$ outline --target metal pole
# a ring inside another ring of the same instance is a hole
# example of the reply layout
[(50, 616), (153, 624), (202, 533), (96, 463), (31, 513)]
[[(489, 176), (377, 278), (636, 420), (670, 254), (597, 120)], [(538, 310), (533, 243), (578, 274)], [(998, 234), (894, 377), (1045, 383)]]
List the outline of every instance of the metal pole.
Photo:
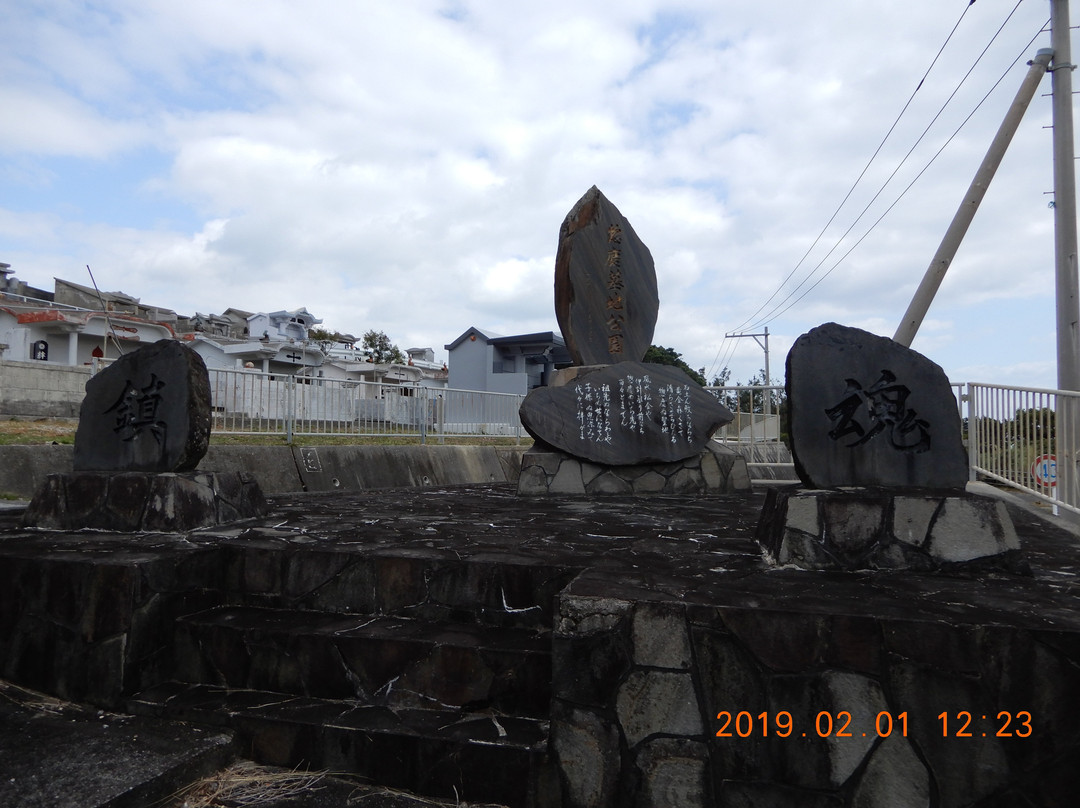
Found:
[(1055, 254), (1056, 279), (1058, 389), (1080, 390), (1080, 358), (1078, 354), (1078, 323), (1080, 316), (1077, 269), (1076, 185), (1075, 181), (1072, 83), (1071, 38), (1068, 0), (1051, 0), (1051, 39), (1053, 50), (1052, 85), (1054, 180)]
[[(764, 383), (767, 387), (771, 382), (768, 339), (769, 335), (768, 329), (766, 325), (762, 334), (737, 334), (733, 333), (725, 335), (725, 338), (738, 338), (749, 337), (753, 338), (764, 351), (765, 355), (765, 366), (764, 371), (766, 376)], [(766, 416), (771, 411), (769, 391), (763, 391), (763, 410)], [(757, 337), (764, 337), (764, 343), (758, 340)], [(752, 390), (751, 392), (751, 420), (752, 418)]]
[(1030, 63), (1030, 68), (971, 184), (924, 276), (893, 338), (897, 342), (905, 346), (910, 346), (963, 239), (1014, 134), (1050, 62), (1054, 51), (1042, 48)]
[[(764, 341), (763, 346), (765, 357), (765, 384), (767, 388), (771, 383), (770, 365), (768, 339), (769, 337), (768, 327), (765, 325), (763, 335)], [(763, 407), (765, 418), (765, 428), (768, 429), (768, 422), (771, 411), (771, 390), (766, 389), (764, 392), (764, 398)]]
[[(1080, 391), (1080, 358), (1078, 344), (1078, 325), (1080, 310), (1078, 302), (1076, 198), (1072, 85), (1071, 38), (1068, 0), (1051, 0), (1051, 43), (1053, 48), (1052, 83), (1056, 300), (1058, 389)], [(1074, 505), (1078, 503), (1077, 490), (1077, 401), (1073, 396), (1057, 396), (1056, 420), (1057, 495), (1065, 504)]]

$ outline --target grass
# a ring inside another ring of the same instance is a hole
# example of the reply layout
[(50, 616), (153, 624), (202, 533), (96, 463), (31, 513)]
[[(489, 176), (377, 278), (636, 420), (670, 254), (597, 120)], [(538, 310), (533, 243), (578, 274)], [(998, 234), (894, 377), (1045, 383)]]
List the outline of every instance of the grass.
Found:
[(73, 444), (77, 423), (74, 419), (13, 419), (0, 421), (0, 445), (64, 444)]
[[(12, 419), (0, 421), (0, 445), (73, 444), (78, 422), (74, 419)], [(367, 437), (351, 435), (294, 435), (293, 445), (308, 446), (356, 445), (420, 445), (420, 438), (408, 436), (387, 436)], [(211, 433), (211, 445), (255, 445), (270, 446), (287, 445), (284, 436), (279, 434), (264, 434), (240, 435)], [(526, 436), (521, 439), (485, 436), (446, 438), (446, 442), (457, 445), (528, 446), (532, 444), (532, 440)], [(439, 443), (437, 436), (428, 436), (427, 444)]]

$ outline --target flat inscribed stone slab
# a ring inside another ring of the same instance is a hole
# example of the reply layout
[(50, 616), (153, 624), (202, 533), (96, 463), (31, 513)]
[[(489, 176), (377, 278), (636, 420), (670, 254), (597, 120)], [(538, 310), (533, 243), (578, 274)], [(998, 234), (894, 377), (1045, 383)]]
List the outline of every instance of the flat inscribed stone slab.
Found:
[(733, 414), (677, 367), (636, 362), (587, 367), (563, 386), (536, 388), (527, 395), (520, 409), (522, 424), (535, 439), (578, 458), (612, 466), (678, 461), (701, 453), (716, 430), (733, 419)]
[(799, 337), (788, 354), (786, 376), (792, 454), (798, 476), (807, 487), (883, 486), (905, 488), (964, 489), (968, 478), (967, 455), (962, 443), (958, 405), (951, 386), (941, 367), (914, 351), (890, 339), (858, 329), (831, 323), (820, 326)]
[(196, 352), (174, 340), (164, 339), (125, 355), (87, 382), (75, 442), (73, 467), (77, 471), (130, 471), (169, 472), (194, 470), (208, 448), (211, 423), (210, 389), (207, 370), (202, 359)]
[(625, 361), (640, 361), (651, 344), (659, 306), (657, 282), (652, 255), (624, 216), (594, 185), (575, 205), (561, 224), (555, 271), (555, 302), (556, 316), (569, 353), (576, 365), (610, 364)]

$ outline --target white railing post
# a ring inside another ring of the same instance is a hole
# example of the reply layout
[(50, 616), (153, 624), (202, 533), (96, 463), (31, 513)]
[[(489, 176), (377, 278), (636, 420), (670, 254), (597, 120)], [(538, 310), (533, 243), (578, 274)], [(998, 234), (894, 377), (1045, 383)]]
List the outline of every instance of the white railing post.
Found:
[(961, 392), (961, 423), (964, 424), (964, 406), (966, 402), (967, 428), (967, 442), (969, 469), (969, 481), (974, 482), (976, 478), (976, 469), (978, 454), (978, 431), (977, 426), (978, 411), (974, 385), (968, 383), (966, 387), (966, 392)]

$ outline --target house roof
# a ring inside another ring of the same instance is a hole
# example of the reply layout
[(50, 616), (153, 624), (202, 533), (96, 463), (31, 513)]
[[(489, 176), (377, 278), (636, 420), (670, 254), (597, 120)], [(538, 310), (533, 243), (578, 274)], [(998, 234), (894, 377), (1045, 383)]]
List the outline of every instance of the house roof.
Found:
[(131, 323), (148, 328), (161, 330), (170, 338), (176, 334), (167, 323), (151, 320), (127, 314), (112, 312), (73, 311), (45, 308), (30, 311), (18, 312), (16, 321), (21, 325), (35, 324), (40, 325), (52, 324), (69, 325), (77, 329), (83, 328), (93, 319), (100, 319), (106, 322), (106, 329), (110, 326), (115, 330), (133, 332), (137, 329), (122, 324)]
[(444, 345), (444, 350), (453, 350), (467, 339), (473, 336), (479, 336), (486, 342), (490, 342), (494, 339), (500, 338), (500, 336), (491, 332), (486, 332), (474, 326), (472, 326), (451, 343)]
[(493, 338), (489, 342), (502, 346), (549, 344), (554, 347), (565, 347), (565, 342), (562, 336), (554, 332), (549, 331), (529, 334)]

